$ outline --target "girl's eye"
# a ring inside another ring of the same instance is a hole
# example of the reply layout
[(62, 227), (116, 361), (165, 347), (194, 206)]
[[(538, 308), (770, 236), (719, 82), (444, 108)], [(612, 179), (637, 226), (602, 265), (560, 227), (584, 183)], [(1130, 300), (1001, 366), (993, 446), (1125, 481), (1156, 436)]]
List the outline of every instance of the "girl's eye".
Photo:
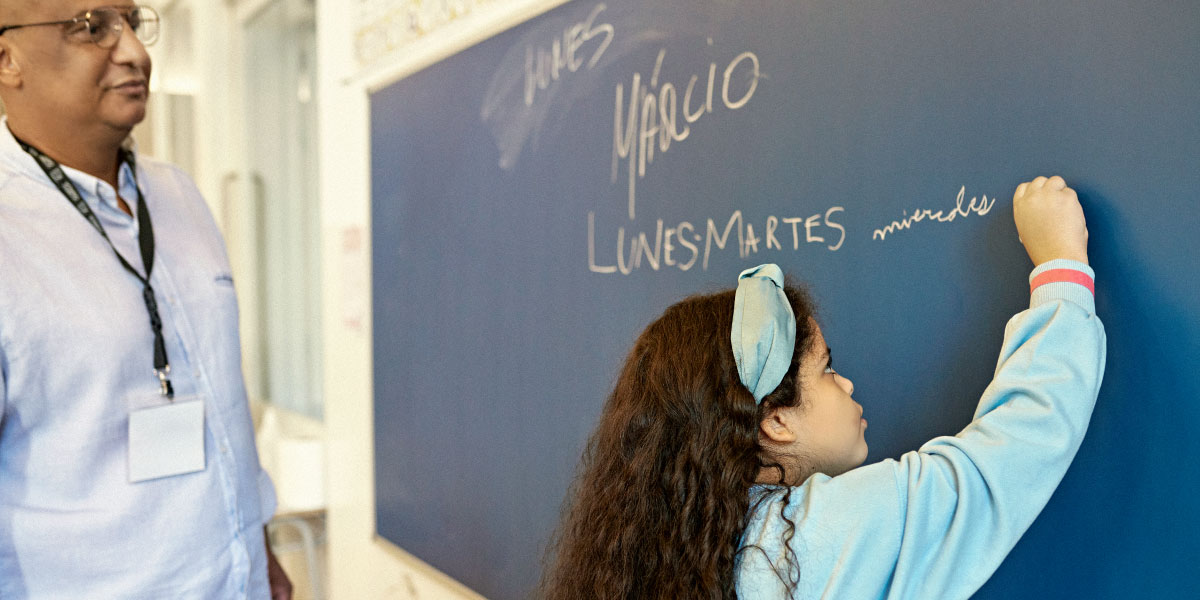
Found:
[(831, 365), (827, 365), (829, 366), (826, 366), (824, 372), (827, 374), (836, 374), (836, 372)]

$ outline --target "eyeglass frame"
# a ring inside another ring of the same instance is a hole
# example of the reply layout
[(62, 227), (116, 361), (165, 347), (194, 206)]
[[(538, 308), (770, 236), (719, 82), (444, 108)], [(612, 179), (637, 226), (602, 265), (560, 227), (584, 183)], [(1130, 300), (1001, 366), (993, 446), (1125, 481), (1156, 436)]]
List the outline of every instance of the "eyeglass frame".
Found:
[[(61, 26), (82, 23), (90, 25), (90, 18), (94, 12), (101, 10), (111, 10), (117, 12), (120, 18), (118, 19), (115, 40), (120, 40), (120, 35), (129, 24), (128, 15), (134, 11), (148, 11), (154, 16), (153, 20), (161, 25), (161, 18), (153, 7), (146, 5), (134, 5), (129, 7), (110, 6), (93, 8), (74, 18), (56, 21), (0, 26), (0, 36), (9, 31), (29, 27), (57, 25)], [(131, 31), (145, 47), (155, 43), (159, 37), (157, 31), (152, 39), (145, 41), (137, 36), (137, 31), (131, 27)], [(116, 42), (108, 46), (104, 46), (94, 38), (88, 41), (102, 48), (111, 48), (115, 46)]]

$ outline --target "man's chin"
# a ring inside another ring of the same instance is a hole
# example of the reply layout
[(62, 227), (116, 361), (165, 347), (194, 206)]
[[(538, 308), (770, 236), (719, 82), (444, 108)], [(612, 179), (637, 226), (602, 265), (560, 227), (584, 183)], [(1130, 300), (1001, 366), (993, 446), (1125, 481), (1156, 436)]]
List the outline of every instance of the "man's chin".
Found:
[(127, 132), (145, 120), (147, 112), (144, 105), (140, 109), (121, 111), (121, 113), (113, 115), (106, 121), (109, 126), (115, 130)]

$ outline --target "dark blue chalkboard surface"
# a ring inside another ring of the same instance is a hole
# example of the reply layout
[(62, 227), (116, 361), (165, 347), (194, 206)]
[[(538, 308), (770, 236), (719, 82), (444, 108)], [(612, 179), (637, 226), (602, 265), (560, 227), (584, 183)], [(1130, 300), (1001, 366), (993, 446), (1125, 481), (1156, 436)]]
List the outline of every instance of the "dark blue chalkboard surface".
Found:
[(1078, 190), (1088, 218), (1100, 313), (1109, 334), (1108, 371), (1087, 439), (1053, 500), (977, 598), (1200, 598), (1200, 442), (1200, 265), (1200, 4), (1178, 0), (944, 1), (805, 0), (792, 2), (575, 0), (371, 94), (375, 436), (377, 533), (490, 598), (504, 600), (528, 596), (585, 441), (634, 336), (669, 304), (687, 295), (732, 286), (740, 269), (772, 261), (811, 286), (820, 304), (822, 326), (869, 417), (870, 461), (893, 457), (965, 425), (991, 376), (1005, 321), (1026, 305), (1028, 262), (1012, 226), (1011, 195), (1018, 182), (1058, 173)]

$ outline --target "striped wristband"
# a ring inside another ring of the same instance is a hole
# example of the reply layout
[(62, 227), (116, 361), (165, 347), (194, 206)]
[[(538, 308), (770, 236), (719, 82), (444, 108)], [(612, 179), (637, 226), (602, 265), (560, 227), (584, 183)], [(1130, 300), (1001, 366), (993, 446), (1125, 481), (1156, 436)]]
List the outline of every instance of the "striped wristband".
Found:
[(1094, 282), (1093, 278), (1086, 273), (1074, 269), (1062, 268), (1045, 270), (1031, 279), (1030, 286), (1030, 293), (1034, 292), (1037, 288), (1050, 283), (1074, 283), (1083, 286), (1094, 296), (1095, 292)]

